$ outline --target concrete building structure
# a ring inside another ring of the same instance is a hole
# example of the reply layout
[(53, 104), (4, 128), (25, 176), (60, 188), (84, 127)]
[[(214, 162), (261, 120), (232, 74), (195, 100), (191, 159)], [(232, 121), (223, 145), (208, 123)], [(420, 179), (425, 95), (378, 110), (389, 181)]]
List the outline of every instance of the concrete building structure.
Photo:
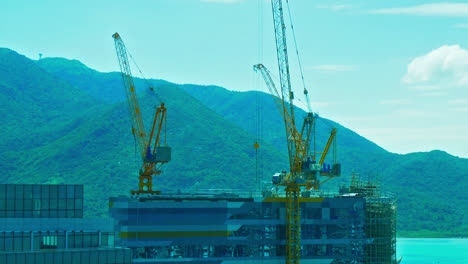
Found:
[[(131, 248), (134, 262), (139, 263), (221, 263), (284, 263), (285, 245), (285, 198), (280, 195), (273, 195), (269, 192), (259, 193), (223, 192), (210, 191), (204, 192), (177, 193), (160, 195), (150, 198), (133, 199), (125, 196), (110, 198), (110, 214), (115, 219), (116, 245)], [(395, 217), (396, 209), (394, 199), (377, 193), (352, 192), (348, 189), (335, 194), (316, 194), (307, 192), (300, 198), (301, 216), (301, 263), (392, 263), (396, 263), (395, 241)]]
[(11, 264), (22, 263), (52, 264), (65, 263), (94, 263), (98, 264), (125, 263), (131, 263), (131, 252), (125, 248), (115, 248), (114, 243), (114, 232), (111, 218), (83, 218), (83, 185), (40, 185), (18, 184), (0, 184), (0, 264), (6, 263)]

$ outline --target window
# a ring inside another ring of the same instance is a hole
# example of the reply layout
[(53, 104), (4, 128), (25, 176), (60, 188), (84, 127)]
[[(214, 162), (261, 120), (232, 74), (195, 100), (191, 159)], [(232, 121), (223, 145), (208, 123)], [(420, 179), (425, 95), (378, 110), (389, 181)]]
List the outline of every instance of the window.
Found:
[(82, 199), (83, 197), (83, 185), (76, 185), (75, 188), (75, 198), (79, 198)]
[(62, 199), (66, 199), (66, 190), (67, 186), (63, 185), (59, 185), (58, 188), (59, 186), (59, 197), (57, 198)]
[(66, 200), (67, 204), (66, 206), (68, 210), (73, 210), (74, 208), (75, 201), (72, 199), (68, 199)]
[(39, 186), (41, 187), (41, 198), (44, 199), (49, 199), (49, 185), (43, 185)]
[(32, 185), (28, 184), (26, 185), (24, 185), (24, 199), (32, 199)]
[(41, 249), (56, 249), (57, 247), (57, 236), (55, 235), (47, 235), (42, 237)]
[(24, 232), (22, 238), (22, 250), (30, 250), (31, 248), (31, 233), (29, 232)]
[(57, 199), (58, 197), (58, 186), (56, 185), (51, 185), (50, 188), (50, 199)]
[(41, 209), (44, 210), (49, 210), (49, 199), (47, 199), (43, 198), (42, 200), (41, 198)]
[(22, 232), (15, 232), (13, 233), (14, 239), (14, 250), (17, 251), (22, 251), (23, 249), (23, 247)]
[(22, 202), (24, 202), (24, 210), (33, 210), (33, 200), (31, 199), (26, 199)]
[(57, 210), (58, 208), (58, 200), (56, 199), (52, 199), (48, 202), (50, 202), (50, 209), (53, 210)]
[(75, 209), (82, 209), (83, 207), (83, 200), (81, 199), (75, 199), (74, 202), (75, 202), (75, 206), (74, 204)]
[(33, 210), (37, 210), (37, 211), (41, 210), (41, 200), (37, 199), (34, 199), (33, 202)]
[(18, 200), (22, 200), (23, 198), (23, 185), (15, 185), (15, 198)]
[(15, 199), (15, 186), (11, 184), (7, 184), (9, 185), (6, 185), (6, 198), (9, 199)]
[(75, 196), (75, 189), (74, 187), (76, 186), (72, 185), (68, 185), (67, 188), (67, 198), (70, 199), (74, 198)]
[(75, 248), (82, 248), (83, 246), (83, 233), (81, 232), (78, 232), (74, 233), (75, 237), (74, 235)]
[(4, 232), (0, 232), (0, 251), (5, 251), (5, 234)]
[(0, 184), (0, 199), (5, 199), (6, 197), (6, 185), (2, 184)]
[(110, 247), (114, 247), (114, 235), (113, 233), (109, 233), (108, 236), (108, 246)]
[(13, 233), (11, 232), (5, 232), (5, 251), (12, 251), (13, 249)]
[(15, 206), (15, 210), (20, 211), (24, 210), (23, 205), (23, 200), (21, 199), (16, 199)]
[(39, 185), (33, 185), (33, 199), (40, 199), (41, 195), (41, 186)]

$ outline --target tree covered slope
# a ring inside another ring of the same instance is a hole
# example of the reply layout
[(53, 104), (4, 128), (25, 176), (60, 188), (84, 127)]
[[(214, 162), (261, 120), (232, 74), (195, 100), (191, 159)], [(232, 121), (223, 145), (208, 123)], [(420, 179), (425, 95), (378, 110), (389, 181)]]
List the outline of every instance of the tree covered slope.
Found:
[[(119, 73), (103, 73), (90, 69), (78, 61), (56, 58), (32, 61), (8, 49), (0, 49), (0, 99), (3, 123), (0, 145), (1, 183), (84, 183), (88, 216), (106, 214), (107, 197), (126, 193), (136, 187), (140, 158), (136, 153), (124, 91)], [(287, 162), (283, 122), (270, 95), (259, 92), (235, 92), (214, 86), (179, 85), (160, 80), (150, 80), (155, 86), (155, 93), (145, 90), (141, 80), (136, 80), (145, 121), (149, 125), (155, 107), (163, 100), (168, 108), (168, 142), (173, 148), (173, 159), (164, 169), (163, 175), (155, 180), (162, 191), (173, 191), (191, 188), (228, 188), (250, 190), (254, 189), (256, 172), (268, 180), (273, 172), (286, 168)], [(349, 182), (352, 169), (366, 178), (378, 179), (385, 190), (395, 193), (398, 199), (398, 229), (400, 234), (415, 236), (468, 235), (468, 199), (464, 192), (468, 187), (468, 159), (457, 158), (441, 151), (402, 155), (390, 153), (354, 132), (330, 120), (321, 117), (317, 122), (318, 152), (322, 149), (332, 127), (338, 127), (338, 153), (344, 172), (341, 178), (329, 182), (325, 187), (334, 188), (339, 184)], [(306, 114), (300, 109), (296, 109), (298, 124)], [(256, 156), (253, 144), (259, 138), (261, 146)]]

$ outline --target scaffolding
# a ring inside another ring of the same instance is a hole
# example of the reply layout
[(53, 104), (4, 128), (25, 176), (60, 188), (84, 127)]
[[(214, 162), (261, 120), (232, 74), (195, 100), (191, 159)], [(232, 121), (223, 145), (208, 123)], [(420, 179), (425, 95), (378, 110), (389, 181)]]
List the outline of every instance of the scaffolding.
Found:
[(367, 244), (366, 249), (366, 263), (379, 264), (396, 264), (396, 204), (394, 199), (389, 197), (366, 197), (366, 226), (365, 231), (367, 237), (372, 239), (372, 243)]
[(355, 175), (353, 175), (353, 179), (349, 188), (349, 192), (366, 199), (366, 220), (365, 229), (366, 237), (370, 240), (366, 247), (366, 259), (365, 263), (372, 264), (397, 264), (396, 255), (396, 200), (393, 194), (382, 192), (380, 186), (370, 181), (363, 182)]

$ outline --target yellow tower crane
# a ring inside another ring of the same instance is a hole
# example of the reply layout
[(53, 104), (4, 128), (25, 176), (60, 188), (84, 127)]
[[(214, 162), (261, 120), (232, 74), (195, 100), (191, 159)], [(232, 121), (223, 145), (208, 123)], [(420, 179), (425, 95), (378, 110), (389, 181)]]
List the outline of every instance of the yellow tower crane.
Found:
[[(316, 155), (321, 153), (311, 153), (310, 148), (310, 135), (313, 130), (317, 116), (310, 111), (304, 119), (303, 125), (300, 133), (295, 124), (294, 106), (293, 102), (294, 96), (291, 86), (286, 37), (286, 27), (284, 21), (282, 0), (271, 0), (272, 6), (280, 84), (280, 92), (276, 87), (271, 77), (269, 70), (262, 64), (258, 64), (254, 66), (254, 70), (260, 72), (284, 120), (288, 150), (288, 154), (290, 169), (288, 173), (278, 173), (273, 176), (273, 183), (278, 186), (283, 186), (286, 194), (286, 249), (285, 256), (287, 264), (293, 263), (298, 264), (300, 259), (300, 208), (299, 204), (301, 188), (312, 189), (319, 189), (320, 185), (328, 180), (341, 174), (341, 167), (336, 161), (336, 129), (332, 130), (330, 137), (321, 156), (319, 163), (316, 162)], [(323, 163), (332, 143), (334, 147), (334, 163), (332, 168), (327, 167)], [(308, 93), (304, 86), (304, 92), (309, 106)], [(318, 180), (320, 176), (328, 178), (321, 182)]]
[(135, 195), (147, 194), (151, 195), (160, 193), (161, 192), (153, 189), (153, 176), (161, 174), (161, 167), (171, 159), (171, 149), (166, 142), (166, 116), (167, 110), (163, 103), (156, 109), (151, 131), (149, 135), (149, 140), (145, 129), (134, 83), (127, 54), (128, 53), (123, 41), (118, 33), (113, 34), (115, 46), (119, 63), (132, 121), (132, 132), (138, 144), (143, 163), (139, 172), (139, 190), (130, 192)]

